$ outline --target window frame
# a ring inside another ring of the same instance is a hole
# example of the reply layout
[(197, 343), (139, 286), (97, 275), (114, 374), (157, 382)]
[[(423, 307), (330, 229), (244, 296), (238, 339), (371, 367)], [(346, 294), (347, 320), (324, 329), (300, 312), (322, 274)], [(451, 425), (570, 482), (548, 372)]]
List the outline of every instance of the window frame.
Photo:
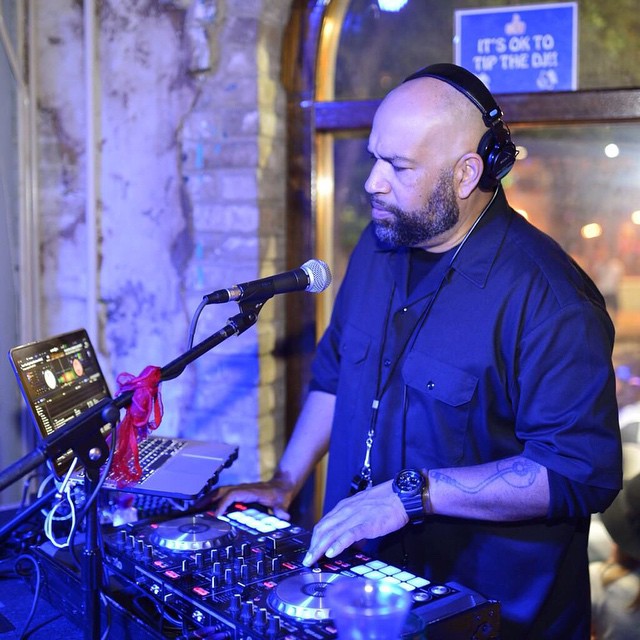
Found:
[[(334, 100), (333, 88), (337, 50), (342, 25), (350, 0), (294, 0), (288, 32), (285, 38), (283, 61), (283, 80), (287, 91), (288, 141), (287, 248), (289, 265), (299, 265), (313, 255), (332, 264), (333, 210), (333, 134), (351, 130), (355, 131), (369, 130), (379, 100)], [(511, 126), (534, 126), (640, 122), (640, 89), (625, 88), (568, 92), (505, 94), (496, 96)], [(291, 336), (287, 371), (288, 397), (287, 425), (289, 433), (300, 409), (310, 376), (310, 366), (315, 342), (328, 322), (335, 292), (318, 296), (289, 297), (287, 335)]]

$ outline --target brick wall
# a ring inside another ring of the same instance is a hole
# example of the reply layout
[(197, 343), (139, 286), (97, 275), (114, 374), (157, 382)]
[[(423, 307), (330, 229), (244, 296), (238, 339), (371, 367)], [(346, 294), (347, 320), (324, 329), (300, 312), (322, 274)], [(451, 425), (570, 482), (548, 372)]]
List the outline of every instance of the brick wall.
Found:
[[(50, 0), (35, 5), (39, 48), (36, 63), (39, 100), (39, 203), (42, 224), (43, 332), (50, 335), (80, 326), (97, 326), (93, 340), (100, 347), (102, 364), (115, 390), (115, 376), (124, 370), (136, 374), (149, 364), (163, 366), (187, 350), (189, 323), (204, 293), (285, 270), (285, 98), (280, 82), (281, 42), (291, 0), (153, 0), (130, 2), (107, 0), (97, 3), (98, 81), (99, 93), (93, 118), (98, 136), (96, 238), (88, 234), (86, 177), (87, 157), (82, 6), (73, 0)], [(269, 473), (283, 446), (284, 370), (273, 350), (283, 333), (283, 303), (277, 297), (266, 304), (255, 327), (229, 339), (189, 366), (179, 378), (162, 384), (166, 415), (159, 432), (222, 440), (240, 444), (240, 458), (226, 476), (227, 480), (255, 478)], [(199, 319), (196, 343), (220, 329), (240, 310), (235, 303), (206, 307)], [(97, 282), (97, 306), (91, 306), (88, 287)], [(97, 260), (97, 271), (91, 274), (92, 256)]]

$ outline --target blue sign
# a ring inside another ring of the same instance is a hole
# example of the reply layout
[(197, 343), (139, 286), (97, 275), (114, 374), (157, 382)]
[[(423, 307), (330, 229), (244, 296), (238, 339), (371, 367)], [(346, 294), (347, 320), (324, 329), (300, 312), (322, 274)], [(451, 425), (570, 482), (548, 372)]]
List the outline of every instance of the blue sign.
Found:
[(475, 73), (489, 88), (493, 93), (512, 93), (577, 90), (577, 2), (571, 2), (483, 9), (459, 10), (455, 12), (456, 29), (455, 44), (456, 63)]

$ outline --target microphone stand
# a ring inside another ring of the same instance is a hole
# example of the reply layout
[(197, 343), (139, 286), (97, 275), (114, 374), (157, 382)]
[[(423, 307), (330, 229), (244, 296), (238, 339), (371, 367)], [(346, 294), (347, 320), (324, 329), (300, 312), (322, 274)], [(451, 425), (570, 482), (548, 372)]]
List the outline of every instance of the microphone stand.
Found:
[[(101, 473), (100, 469), (109, 456), (109, 447), (102, 433), (106, 425), (119, 423), (120, 409), (130, 405), (133, 395), (133, 391), (127, 391), (112, 399), (105, 399), (46, 438), (31, 452), (0, 473), (0, 492), (47, 460), (52, 459), (72, 449), (85, 468), (84, 490), (87, 502), (85, 545), (81, 565), (81, 580), (86, 623), (83, 628), (85, 640), (96, 640), (100, 639), (101, 553), (99, 538), (98, 501), (93, 495), (98, 485)], [(256, 323), (260, 309), (272, 295), (248, 299), (238, 303), (241, 311), (230, 319), (224, 327), (161, 368), (161, 381), (173, 379), (179, 376), (189, 364), (231, 336), (241, 334)], [(0, 539), (21, 523), (54, 494), (53, 490), (37, 500), (37, 507), (33, 505), (0, 530)]]

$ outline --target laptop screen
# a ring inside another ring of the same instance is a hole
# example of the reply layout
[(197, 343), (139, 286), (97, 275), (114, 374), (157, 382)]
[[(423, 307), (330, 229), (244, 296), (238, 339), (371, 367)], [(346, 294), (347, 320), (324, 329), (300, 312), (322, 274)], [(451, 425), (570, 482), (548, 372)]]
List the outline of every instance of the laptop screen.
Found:
[[(86, 330), (81, 329), (17, 347), (10, 350), (9, 356), (25, 400), (41, 438), (45, 438), (110, 395), (108, 388)], [(73, 453), (69, 450), (52, 462), (53, 471), (60, 477), (65, 473), (73, 458)]]

